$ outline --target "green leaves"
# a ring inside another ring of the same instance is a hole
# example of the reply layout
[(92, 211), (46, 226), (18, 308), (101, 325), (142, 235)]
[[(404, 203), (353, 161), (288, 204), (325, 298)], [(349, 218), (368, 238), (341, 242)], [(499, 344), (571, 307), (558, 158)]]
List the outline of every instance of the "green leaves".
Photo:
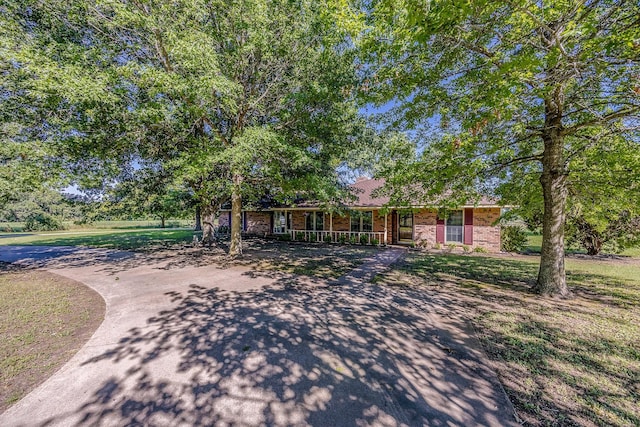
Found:
[(362, 121), (358, 116), (352, 89), (358, 85), (351, 39), (362, 26), (363, 14), (345, 1), (275, 0), (181, 0), (173, 2), (124, 2), (108, 0), (81, 0), (70, 2), (49, 0), (42, 2), (25, 1), (12, 4), (3, 18), (2, 37), (3, 78), (12, 79), (8, 97), (0, 100), (15, 111), (31, 110), (16, 140), (34, 138), (53, 148), (56, 160), (81, 186), (104, 190), (119, 182), (138, 181), (136, 175), (162, 171), (166, 185), (188, 190), (206, 204), (216, 198), (215, 206), (229, 196), (231, 171), (244, 173), (243, 190), (248, 197), (259, 197), (267, 193), (291, 195), (291, 181), (300, 186), (299, 191), (318, 190), (318, 194), (334, 194), (333, 190), (317, 187), (337, 184), (336, 168), (355, 145), (361, 143)]

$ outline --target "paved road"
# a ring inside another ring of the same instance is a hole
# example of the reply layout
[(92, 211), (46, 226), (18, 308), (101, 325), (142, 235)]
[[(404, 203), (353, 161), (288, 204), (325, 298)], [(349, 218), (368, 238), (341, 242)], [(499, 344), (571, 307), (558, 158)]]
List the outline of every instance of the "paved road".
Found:
[(112, 426), (129, 425), (180, 426), (205, 425), (327, 425), (338, 426), (367, 425), (386, 426), (411, 425), (517, 425), (510, 405), (494, 374), (484, 363), (479, 344), (463, 319), (447, 309), (447, 302), (435, 295), (411, 289), (369, 285), (370, 275), (401, 255), (400, 249), (386, 250), (357, 270), (332, 283), (238, 267), (195, 264), (178, 256), (161, 258), (110, 250), (39, 247), (0, 247), (0, 260), (38, 266), (87, 284), (101, 294), (107, 303), (106, 319), (86, 345), (56, 374), (0, 416), (1, 426)]

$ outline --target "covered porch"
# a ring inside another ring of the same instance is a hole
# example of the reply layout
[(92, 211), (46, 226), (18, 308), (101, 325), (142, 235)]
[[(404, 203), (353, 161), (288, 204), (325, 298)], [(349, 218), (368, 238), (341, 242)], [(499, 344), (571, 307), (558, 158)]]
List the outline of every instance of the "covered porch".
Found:
[(386, 232), (362, 232), (338, 231), (298, 230), (293, 229), (289, 230), (291, 240), (298, 241), (334, 243), (345, 243), (374, 245), (387, 244), (386, 236)]
[(370, 209), (358, 209), (352, 210), (348, 213), (338, 214), (331, 212), (324, 212), (319, 209), (310, 209), (286, 209), (273, 211), (272, 222), (272, 233), (278, 235), (288, 235), (291, 240), (300, 241), (335, 243), (346, 243), (371, 245), (390, 244), (392, 239), (390, 216)]

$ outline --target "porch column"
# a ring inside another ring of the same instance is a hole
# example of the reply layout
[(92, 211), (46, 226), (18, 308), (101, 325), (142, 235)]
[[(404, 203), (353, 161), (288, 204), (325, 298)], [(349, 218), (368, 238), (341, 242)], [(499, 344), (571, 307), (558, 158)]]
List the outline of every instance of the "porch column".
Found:
[(385, 212), (384, 221), (384, 244), (387, 245), (387, 215)]
[(330, 212), (330, 227), (329, 231), (330, 231), (331, 240), (333, 243), (333, 229), (332, 216), (332, 212)]

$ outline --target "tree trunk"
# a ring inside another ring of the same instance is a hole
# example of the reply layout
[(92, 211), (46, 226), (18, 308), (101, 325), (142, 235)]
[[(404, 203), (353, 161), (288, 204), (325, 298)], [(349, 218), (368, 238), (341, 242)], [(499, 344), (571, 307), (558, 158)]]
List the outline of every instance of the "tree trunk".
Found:
[(537, 281), (534, 289), (538, 294), (547, 295), (568, 296), (569, 292), (566, 283), (564, 256), (564, 230), (566, 214), (567, 186), (563, 152), (564, 148), (564, 138), (562, 134), (561, 112), (562, 98), (557, 98), (546, 102), (546, 116), (545, 129), (543, 133), (544, 149), (542, 162), (543, 170), (540, 179), (543, 190), (544, 203), (543, 226), (543, 234), (540, 265)]
[(242, 175), (234, 172), (231, 200), (231, 219), (229, 256), (234, 257), (239, 257), (242, 253), (242, 240), (241, 236), (242, 224), (242, 207), (241, 186), (243, 179)]
[(161, 221), (161, 228), (164, 229), (165, 227), (165, 216), (163, 215), (160, 217)]
[(202, 244), (210, 247), (214, 243), (215, 239), (214, 234), (215, 230), (214, 223), (217, 211), (210, 206), (206, 206), (203, 213), (202, 218), (203, 227), (202, 228)]
[(197, 205), (195, 211), (195, 224), (194, 231), (202, 231), (201, 209), (200, 205)]

